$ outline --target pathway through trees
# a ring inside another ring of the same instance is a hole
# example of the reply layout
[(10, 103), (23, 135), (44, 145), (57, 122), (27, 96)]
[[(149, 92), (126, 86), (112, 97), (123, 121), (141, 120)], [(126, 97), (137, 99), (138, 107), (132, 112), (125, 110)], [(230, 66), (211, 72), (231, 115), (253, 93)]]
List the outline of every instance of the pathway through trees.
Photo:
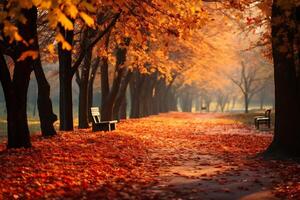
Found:
[(253, 128), (220, 114), (200, 114), (172, 113), (141, 119), (132, 119), (120, 122), (118, 130), (110, 133), (92, 133), (90, 129), (71, 132), (60, 132), (52, 139), (44, 140), (38, 136), (33, 136), (33, 149), (5, 150), (4, 145), (1, 146), (0, 161), (1, 165), (0, 174), (0, 198), (28, 198), (33, 199), (42, 198), (61, 199), (65, 198), (76, 199), (84, 198), (93, 199), (232, 199), (281, 199), (286, 196), (290, 199), (300, 199), (300, 179), (299, 175), (300, 165), (291, 161), (265, 161), (259, 158), (252, 158), (258, 153), (266, 149), (272, 139), (272, 132), (258, 132)]

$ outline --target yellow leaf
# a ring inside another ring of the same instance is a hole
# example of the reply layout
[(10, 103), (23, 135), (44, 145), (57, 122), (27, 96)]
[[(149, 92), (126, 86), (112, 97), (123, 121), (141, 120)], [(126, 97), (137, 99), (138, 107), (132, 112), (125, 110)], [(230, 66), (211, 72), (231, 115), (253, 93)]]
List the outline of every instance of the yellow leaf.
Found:
[(32, 60), (36, 60), (34, 59), (38, 58), (39, 53), (37, 51), (29, 50), (24, 52), (23, 52), (20, 57), (19, 57), (17, 61), (24, 61), (26, 58), (31, 57)]
[(66, 14), (72, 18), (73, 19), (75, 19), (76, 18), (78, 14), (78, 10), (76, 6), (73, 4), (71, 4), (67, 6), (66, 10)]
[(72, 47), (65, 39), (60, 33), (58, 33), (55, 38), (57, 42), (62, 44), (62, 49), (68, 50), (68, 51), (72, 50)]
[(14, 39), (17, 41), (22, 41), (23, 39), (19, 34), (17, 31), (15, 32), (14, 33)]
[(3, 30), (4, 36), (8, 36), (10, 39), (10, 43), (14, 41), (21, 41), (24, 39), (19, 35), (18, 30), (18, 28), (14, 25), (8, 21), (6, 20), (3, 22), (4, 26)]
[(41, 0), (41, 4), (40, 7), (44, 9), (49, 9), (52, 5), (52, 1), (50, 0), (43, 0), (42, 2)]
[(55, 48), (53, 44), (49, 44), (47, 48), (50, 53), (51, 54), (55, 54)]
[(57, 14), (58, 20), (61, 24), (66, 30), (72, 30), (74, 29), (73, 24), (70, 20), (71, 19), (68, 19), (66, 15), (59, 10), (58, 10)]
[(89, 27), (93, 27), (94, 26), (94, 22), (93, 18), (90, 17), (90, 16), (83, 12), (78, 13), (80, 14), (80, 16)]

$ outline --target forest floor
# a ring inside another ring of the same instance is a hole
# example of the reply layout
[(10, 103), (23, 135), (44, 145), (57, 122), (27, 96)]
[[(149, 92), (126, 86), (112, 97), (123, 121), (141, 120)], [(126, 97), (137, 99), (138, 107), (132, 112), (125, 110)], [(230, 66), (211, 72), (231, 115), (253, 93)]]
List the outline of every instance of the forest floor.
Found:
[(292, 161), (267, 161), (255, 156), (267, 148), (271, 141), (273, 136), (271, 131), (257, 131), (250, 125), (229, 115), (223, 114), (168, 113), (141, 119), (132, 119), (120, 122), (116, 131), (107, 133), (101, 132), (92, 133), (90, 129), (67, 132), (61, 132), (55, 137), (48, 139), (44, 139), (37, 135), (32, 137), (33, 149), (5, 150), (4, 143), (0, 145), (0, 199), (179, 199), (240, 199), (244, 200), (263, 199), (300, 199), (300, 164)]

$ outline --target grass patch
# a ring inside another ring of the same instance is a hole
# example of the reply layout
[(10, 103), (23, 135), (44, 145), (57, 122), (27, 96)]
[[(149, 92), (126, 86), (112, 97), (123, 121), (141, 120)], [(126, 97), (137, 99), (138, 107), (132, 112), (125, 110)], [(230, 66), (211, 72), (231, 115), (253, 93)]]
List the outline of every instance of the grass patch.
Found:
[[(223, 116), (222, 118), (234, 120), (239, 122), (243, 124), (250, 125), (254, 126), (254, 117), (258, 116), (262, 116), (264, 115), (264, 111), (252, 111), (248, 113), (230, 113)], [(273, 112), (271, 112), (271, 124), (274, 125), (275, 119), (275, 113)]]
[[(31, 134), (34, 135), (35, 133), (40, 131), (40, 123), (38, 119), (29, 119), (28, 121), (29, 129)], [(1, 140), (7, 137), (7, 123), (6, 119), (0, 119), (0, 140)]]

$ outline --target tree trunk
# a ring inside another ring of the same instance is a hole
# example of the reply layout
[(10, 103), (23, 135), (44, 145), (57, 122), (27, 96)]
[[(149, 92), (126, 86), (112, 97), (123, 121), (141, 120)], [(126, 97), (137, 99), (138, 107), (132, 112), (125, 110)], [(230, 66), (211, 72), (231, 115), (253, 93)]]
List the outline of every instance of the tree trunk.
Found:
[(171, 103), (172, 101), (171, 106), (171, 111), (178, 111), (177, 105), (178, 103), (178, 97), (176, 95), (175, 89), (173, 89), (173, 91), (171, 93)]
[[(54, 113), (53, 111), (52, 102), (50, 98), (50, 86), (46, 78), (43, 70), (40, 56), (38, 56), (38, 57), (33, 63), (33, 68), (37, 82), (38, 86), (38, 94), (37, 103), (39, 114), (40, 122), (40, 126), (42, 134), (42, 136), (52, 136), (56, 134), (56, 131), (54, 127), (54, 122), (57, 121), (57, 117)], [(38, 8), (34, 7), (31, 10), (32, 14), (31, 16), (32, 24), (33, 26), (31, 30), (34, 37), (34, 49), (39, 52), (40, 52), (39, 43), (38, 44), (37, 22), (37, 9)]]
[(141, 76), (137, 70), (135, 70), (132, 76), (133, 76), (129, 84), (130, 84), (131, 103), (131, 107), (130, 118), (137, 118), (141, 117), (140, 108), (140, 95), (141, 87), (143, 84), (144, 79)]
[(108, 97), (109, 93), (109, 81), (108, 64), (108, 59), (107, 57), (103, 57), (102, 59), (101, 72), (101, 111), (104, 108), (105, 104), (105, 99)]
[(139, 111), (138, 116), (139, 118), (147, 116), (146, 115), (146, 111), (147, 113), (145, 106), (145, 96), (147, 84), (147, 75), (141, 74), (139, 74), (138, 88), (137, 92), (138, 90), (137, 96), (138, 94), (138, 101)]
[[(119, 90), (118, 96), (116, 98), (115, 103), (113, 109), (114, 119), (120, 120), (118, 119), (122, 118), (120, 116), (120, 114), (122, 104), (126, 103), (126, 93), (127, 87), (131, 78), (132, 74), (131, 70), (130, 72), (129, 70), (127, 74), (123, 79)], [(126, 107), (124, 108), (126, 109)], [(126, 110), (125, 111), (126, 114)], [(124, 116), (124, 113), (123, 114)]]
[(89, 122), (91, 122), (93, 121), (92, 116), (90, 110), (90, 109), (93, 105), (93, 94), (94, 88), (93, 90), (94, 83), (94, 79), (95, 81), (97, 71), (100, 63), (100, 57), (97, 57), (94, 61), (93, 66), (92, 64), (92, 69), (88, 85), (88, 114)]
[(249, 100), (247, 92), (245, 95), (244, 93), (244, 103), (245, 109), (245, 113), (248, 113), (249, 111), (249, 107), (248, 109), (249, 105)]
[[(58, 44), (59, 66), (59, 70), (60, 92), (59, 102), (60, 108), (60, 130), (65, 131), (72, 131), (73, 129), (73, 112), (72, 91), (72, 79), (73, 75), (71, 71), (72, 63), (72, 52), (67, 50), (64, 50), (61, 43)], [(73, 43), (73, 37), (74, 35), (73, 31), (67, 31), (60, 27), (60, 31), (61, 33), (65, 38), (68, 43), (71, 44)]]
[[(101, 111), (101, 120), (106, 121), (112, 120), (113, 118), (113, 110), (115, 102), (116, 99), (120, 88), (123, 75), (125, 71), (125, 69), (122, 65), (125, 63), (126, 59), (127, 49), (122, 47), (119, 47), (116, 52), (116, 65), (115, 69), (116, 69), (115, 73), (115, 77), (113, 81), (113, 84), (110, 91), (108, 96), (104, 97), (102, 105), (103, 105)], [(125, 45), (127, 46), (130, 44), (128, 43), (125, 37), (124, 42), (125, 40)], [(108, 78), (108, 76), (106, 76), (104, 81), (107, 82)], [(108, 66), (106, 69), (108, 70)]]
[(199, 96), (196, 96), (195, 99), (195, 110), (196, 112), (200, 112), (200, 101)]
[(235, 110), (236, 100), (238, 98), (234, 97), (233, 96), (232, 103), (230, 110), (233, 111), (234, 108)]
[(88, 87), (90, 70), (92, 55), (92, 49), (89, 49), (86, 53), (84, 60), (83, 65), (81, 68), (80, 86), (79, 93), (79, 106), (78, 110), (79, 122), (78, 128), (82, 129), (87, 128), (89, 127), (88, 120)]
[(297, 22), (292, 23), (294, 19), (295, 6), (292, 8), (285, 8), (291, 10), (286, 10), (280, 6), (280, 0), (274, 0), (272, 8), (272, 44), (274, 65), (275, 85), (275, 107), (276, 113), (274, 138), (265, 155), (280, 156), (300, 156), (300, 120), (299, 116), (300, 112), (300, 77), (296, 70), (299, 66), (297, 66), (293, 56), (295, 52), (293, 51), (294, 39), (294, 32), (293, 27), (289, 26), (291, 24), (297, 24)]
[(139, 116), (139, 109), (138, 98), (138, 94), (137, 87), (135, 83), (136, 79), (136, 77), (134, 77), (134, 80), (132, 79), (129, 84), (130, 88), (131, 106), (130, 114), (130, 118), (138, 118)]
[(41, 131), (43, 136), (52, 136), (56, 134), (56, 131), (54, 127), (54, 122), (57, 121), (57, 117), (53, 112), (52, 102), (50, 98), (50, 86), (46, 78), (43, 70), (42, 67), (40, 58), (39, 58), (35, 61), (34, 70), (34, 71), (38, 85), (38, 97), (37, 102), (39, 114)]
[(127, 99), (125, 94), (125, 97), (122, 102), (121, 104), (120, 111), (120, 119), (127, 119)]
[[(7, 115), (8, 137), (8, 142), (7, 147), (12, 148), (29, 147), (31, 146), (29, 130), (27, 120), (27, 98), (28, 88), (30, 80), (30, 75), (32, 71), (33, 62), (32, 58), (28, 57), (23, 60), (19, 60), (20, 56), (25, 52), (29, 50), (35, 50), (35, 45), (25, 45), (20, 42), (16, 42), (13, 49), (12, 58), (15, 64), (14, 69), (12, 80), (5, 60), (3, 55), (1, 53), (0, 62), (0, 70), (1, 68), (0, 77), (3, 88), (6, 101)], [(36, 9), (37, 8), (33, 7), (29, 9), (21, 9), (23, 15), (26, 19), (26, 23), (16, 22), (17, 27), (20, 34), (27, 41), (33, 37), (35, 37), (37, 13)]]
[(1, 53), (0, 60), (0, 78), (3, 89), (6, 102), (7, 117), (8, 141), (7, 147), (12, 148), (31, 147), (29, 128), (28, 128), (26, 108), (27, 102), (27, 95), (28, 87), (30, 79), (30, 74), (32, 70), (30, 63), (31, 62), (25, 61), (16, 62), (15, 65), (13, 79), (11, 80), (7, 65), (3, 55)]

